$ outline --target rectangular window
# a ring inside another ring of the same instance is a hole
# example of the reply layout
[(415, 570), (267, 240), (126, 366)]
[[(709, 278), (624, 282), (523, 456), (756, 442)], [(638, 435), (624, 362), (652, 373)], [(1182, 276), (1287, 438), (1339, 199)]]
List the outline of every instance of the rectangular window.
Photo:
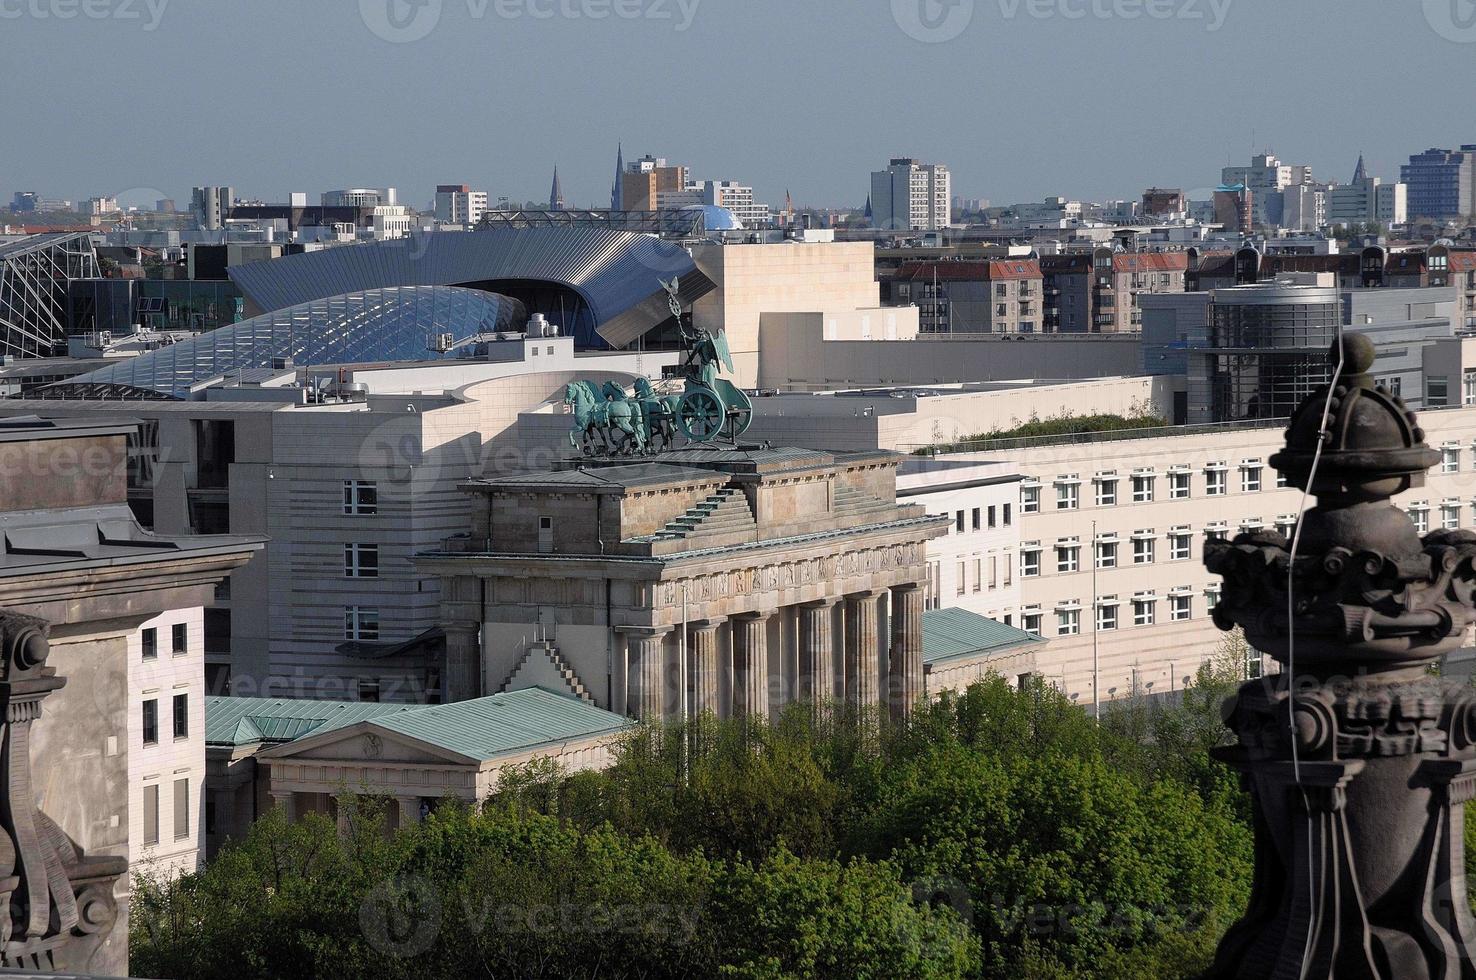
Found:
[(1206, 611), (1211, 612), (1215, 608), (1219, 601), (1220, 595), (1220, 591), (1218, 587), (1210, 587), (1205, 590), (1206, 606)]
[(1154, 498), (1154, 477), (1150, 475), (1134, 475), (1132, 479), (1132, 498), (1134, 503), (1151, 502)]
[(1459, 528), (1460, 510), (1459, 505), (1443, 505), (1441, 509), (1441, 526), (1445, 529), (1455, 529)]
[(1056, 510), (1070, 510), (1077, 509), (1079, 505), (1079, 485), (1075, 483), (1058, 483), (1056, 487), (1057, 491), (1057, 497)]
[(1448, 405), (1448, 379), (1444, 377), (1426, 377), (1425, 408), (1442, 408)]
[(1021, 554), (1021, 577), (1038, 577), (1040, 573), (1040, 560), (1041, 554), (1039, 550), (1023, 550)]
[(1061, 573), (1077, 572), (1079, 561), (1079, 546), (1056, 546), (1057, 571)]
[(1004, 503), (1002, 506), (1002, 524), (1006, 527), (1012, 526), (1012, 507), (1010, 503)]
[(1117, 504), (1117, 485), (1118, 481), (1114, 478), (1103, 478), (1096, 481), (1096, 494), (1095, 501), (1098, 506), (1111, 506)]
[(963, 533), (965, 529), (965, 511), (959, 510), (955, 512), (955, 533)]
[(1442, 447), (1441, 452), (1441, 473), (1457, 473), (1460, 469), (1460, 451), (1458, 447)]
[(1040, 486), (1022, 486), (1021, 491), (1021, 509), (1023, 513), (1038, 513), (1040, 509)]
[(377, 544), (355, 543), (344, 544), (344, 578), (364, 578), (379, 577), (379, 550)]
[(356, 606), (346, 606), (344, 612), (345, 638), (352, 640), (379, 640), (379, 611), (378, 607)]
[(1227, 472), (1223, 467), (1205, 470), (1206, 484), (1205, 492), (1207, 496), (1213, 496), (1224, 495), (1227, 491)]
[(1104, 604), (1098, 605), (1097, 622), (1097, 630), (1102, 631), (1116, 630), (1118, 623), (1118, 606), (1114, 604)]
[(1184, 499), (1190, 497), (1190, 472), (1175, 472), (1169, 474), (1170, 499)]
[(1009, 552), (1005, 552), (1001, 560), (1002, 576), (1002, 586), (1009, 587), (1012, 583), (1014, 568), (1014, 561), (1013, 556)]
[(967, 575), (966, 564), (963, 560), (956, 563), (956, 595), (961, 596), (965, 594), (967, 586)]
[(1408, 515), (1413, 523), (1417, 532), (1422, 535), (1428, 532), (1429, 528), (1429, 511), (1427, 506), (1416, 505), (1408, 510)]
[(1021, 616), (1021, 628), (1026, 632), (1031, 633), (1037, 636), (1041, 636), (1041, 622), (1042, 618), (1040, 613), (1025, 612)]
[(143, 740), (143, 745), (153, 745), (158, 743), (158, 703), (156, 699), (149, 699), (144, 701), (142, 706)]
[(159, 787), (155, 785), (146, 785), (143, 790), (143, 811), (144, 841), (145, 845), (157, 845), (159, 841)]
[(343, 514), (357, 516), (372, 515), (377, 514), (377, 485), (374, 481), (346, 480), (343, 484)]
[(1463, 372), (1463, 404), (1468, 406), (1476, 405), (1476, 368), (1466, 368)]
[(185, 840), (189, 835), (190, 783), (188, 778), (179, 778), (174, 780), (174, 840)]
[(1261, 488), (1262, 467), (1258, 465), (1244, 465), (1241, 470), (1242, 482), (1242, 492), (1258, 492)]
[(972, 511), (972, 529), (976, 531), (981, 530), (981, 509), (976, 507)]
[(1170, 560), (1184, 560), (1191, 558), (1191, 534), (1187, 532), (1176, 532), (1168, 534), (1170, 550), (1169, 555)]
[(1057, 610), (1057, 634), (1061, 636), (1070, 636), (1077, 635), (1080, 630), (1080, 615), (1079, 610)]
[(1133, 558), (1134, 564), (1145, 564), (1154, 562), (1155, 539), (1149, 537), (1134, 537), (1133, 542)]
[(992, 529), (997, 527), (997, 507), (992, 505), (987, 508), (987, 526)]
[(1189, 619), (1191, 615), (1191, 595), (1173, 595), (1169, 597), (1170, 607), (1170, 621), (1181, 621)]
[(1155, 601), (1148, 599), (1134, 599), (1133, 604), (1133, 620), (1135, 626), (1152, 626), (1155, 621)]
[(988, 561), (988, 589), (992, 591), (998, 587), (998, 557), (994, 555), (990, 555)]
[(148, 660), (156, 658), (158, 654), (158, 629), (151, 627), (141, 630), (142, 659)]
[(381, 695), (379, 679), (359, 679), (358, 684), (358, 699), (360, 702), (379, 703)]
[(180, 623), (172, 626), (171, 634), (172, 648), (172, 654), (178, 656), (188, 652), (188, 624)]
[(1097, 569), (1107, 569), (1117, 567), (1118, 545), (1116, 541), (1097, 542), (1095, 559)]
[(175, 739), (187, 738), (189, 733), (188, 706), (188, 695), (183, 693), (174, 695), (172, 699), (173, 721), (173, 735)]

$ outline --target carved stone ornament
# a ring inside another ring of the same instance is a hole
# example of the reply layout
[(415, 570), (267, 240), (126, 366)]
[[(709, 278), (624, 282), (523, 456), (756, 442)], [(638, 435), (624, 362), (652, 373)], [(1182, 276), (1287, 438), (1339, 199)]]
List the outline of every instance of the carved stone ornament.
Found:
[(89, 857), (55, 822), (37, 808), (30, 753), (31, 727), (41, 718), (44, 699), (67, 683), (46, 664), (49, 653), (47, 622), (0, 609), (0, 700), (5, 714), (0, 732), (0, 772), (5, 782), (0, 798), (0, 898), (9, 908), (9, 916), (0, 916), (0, 967), (46, 970), (86, 970), (111, 930), (117, 915), (113, 885), (128, 869), (124, 857)]
[(1216, 755), (1240, 772), (1254, 807), (1255, 871), (1249, 908), (1222, 940), (1211, 976), (1242, 978), (1476, 978), (1476, 934), (1464, 874), (1463, 807), (1476, 791), (1476, 688), (1431, 676), (1428, 669), (1442, 654), (1461, 646), (1473, 617), (1476, 533), (1444, 529), (1421, 536), (1390, 496), (1423, 484), (1425, 470), (1440, 458), (1400, 399), (1373, 383), (1374, 347), (1365, 337), (1352, 333), (1330, 352), (1341, 373), (1306, 399), (1289, 421), (1285, 448), (1269, 460), (1292, 484), (1317, 496), (1317, 506), (1303, 514), (1295, 562), (1288, 538), (1267, 529), (1205, 544), (1205, 564), (1225, 580), (1214, 618), (1220, 629), (1243, 628), (1248, 643), (1282, 663), (1283, 672), (1245, 684), (1226, 706), (1226, 718), (1238, 741)]

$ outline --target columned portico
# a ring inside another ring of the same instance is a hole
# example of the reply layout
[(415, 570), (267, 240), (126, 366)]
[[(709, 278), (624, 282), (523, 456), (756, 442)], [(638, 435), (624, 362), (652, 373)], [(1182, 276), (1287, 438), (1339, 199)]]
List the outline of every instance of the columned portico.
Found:
[(665, 659), (665, 644), (671, 627), (628, 627), (623, 629), (627, 645), (627, 713), (640, 721), (659, 721), (664, 718), (666, 708)]
[(765, 612), (738, 616), (733, 621), (733, 638), (732, 645), (733, 667), (732, 715), (736, 717), (749, 717), (766, 719), (768, 715), (768, 653), (767, 638), (770, 615)]
[(707, 620), (690, 624), (689, 640), (691, 680), (691, 713), (694, 717), (708, 711), (715, 715), (719, 713), (719, 671), (718, 644), (721, 621)]
[(883, 670), (882, 647), (879, 634), (880, 603), (887, 590), (874, 590), (845, 596), (844, 690), (847, 704), (854, 709), (877, 705), (880, 680)]
[(916, 583), (891, 587), (891, 645), (888, 669), (888, 703), (892, 720), (900, 721), (909, 716), (922, 694), (922, 665), (923, 661), (922, 636), (923, 591)]

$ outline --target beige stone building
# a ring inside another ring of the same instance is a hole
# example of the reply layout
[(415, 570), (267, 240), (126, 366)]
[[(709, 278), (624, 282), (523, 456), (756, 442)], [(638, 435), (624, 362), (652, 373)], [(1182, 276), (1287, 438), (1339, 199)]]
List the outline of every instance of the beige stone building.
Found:
[(798, 449), (725, 450), (697, 449), (669, 453), (649, 462), (534, 472), (467, 483), (476, 500), (470, 534), (416, 560), (420, 573), (440, 577), (449, 697), (463, 698), (498, 692), (528, 676), (547, 678), (609, 710), (643, 719), (679, 717), (683, 711), (766, 717), (793, 700), (885, 704), (903, 713), (922, 695), (922, 623), (926, 541), (943, 532), (943, 521), (897, 501), (894, 454), (874, 452), (834, 454)]

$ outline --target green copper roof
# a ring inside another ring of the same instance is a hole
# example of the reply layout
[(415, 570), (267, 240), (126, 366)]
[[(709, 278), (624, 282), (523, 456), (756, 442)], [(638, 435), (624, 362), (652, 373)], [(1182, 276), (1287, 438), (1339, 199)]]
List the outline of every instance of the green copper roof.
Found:
[(209, 696), (206, 700), (206, 742), (211, 745), (237, 746), (262, 742), (283, 742), (293, 740), (311, 732), (328, 730), (368, 718), (423, 707), (419, 705), (361, 702)]
[(208, 745), (237, 746), (264, 743), (281, 744), (361, 722), (372, 722), (376, 728), (414, 738), (464, 756), (483, 761), (513, 752), (617, 731), (633, 724), (629, 719), (581, 700), (537, 687), (444, 705), (399, 704), (210, 696), (206, 701), (206, 739)]
[(954, 607), (923, 612), (923, 658), (925, 663), (944, 661), (960, 657), (993, 654), (1043, 642), (1038, 636), (978, 614)]
[(633, 724), (629, 719), (573, 697), (536, 687), (450, 704), (420, 707), (416, 710), (373, 719), (374, 726), (421, 740), (453, 752), (484, 761), (508, 753), (617, 731)]

